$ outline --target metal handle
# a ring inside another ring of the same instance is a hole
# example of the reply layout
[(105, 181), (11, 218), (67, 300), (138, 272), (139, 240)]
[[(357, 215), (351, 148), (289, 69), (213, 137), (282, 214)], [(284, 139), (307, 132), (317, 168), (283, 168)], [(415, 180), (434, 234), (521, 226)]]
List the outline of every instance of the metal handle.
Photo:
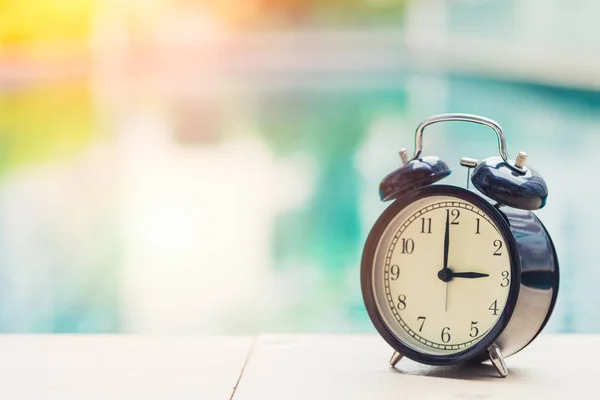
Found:
[(422, 140), (423, 132), (426, 127), (435, 123), (453, 121), (471, 122), (487, 126), (491, 128), (496, 132), (498, 139), (499, 154), (505, 163), (514, 171), (520, 174), (524, 174), (524, 170), (515, 166), (508, 161), (508, 154), (506, 150), (506, 141), (502, 129), (498, 123), (490, 119), (476, 115), (464, 114), (443, 114), (439, 115), (433, 116), (421, 122), (416, 130), (415, 145), (415, 153), (413, 160), (419, 158), (422, 152), (423, 145)]

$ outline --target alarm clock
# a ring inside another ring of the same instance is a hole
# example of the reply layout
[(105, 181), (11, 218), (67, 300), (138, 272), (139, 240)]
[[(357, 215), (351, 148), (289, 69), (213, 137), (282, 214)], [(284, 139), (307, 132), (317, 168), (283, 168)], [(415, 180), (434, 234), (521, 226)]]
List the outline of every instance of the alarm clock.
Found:
[[(389, 363), (394, 367), (404, 357), (429, 365), (448, 365), (489, 360), (503, 378), (508, 375), (505, 358), (518, 352), (530, 344), (543, 329), (550, 317), (557, 298), (559, 281), (559, 265), (555, 247), (547, 230), (533, 211), (545, 206), (548, 194), (547, 186), (542, 176), (527, 164), (527, 154), (521, 151), (514, 161), (508, 158), (505, 136), (499, 124), (491, 119), (469, 114), (445, 114), (431, 117), (420, 123), (416, 130), (414, 157), (410, 160), (405, 150), (400, 151), (402, 166), (385, 176), (378, 187), (381, 201), (392, 201), (376, 221), (367, 237), (362, 255), (361, 274), (362, 294), (368, 315), (380, 335), (395, 350)], [(467, 184), (463, 187), (438, 183), (451, 173), (447, 164), (437, 156), (423, 156), (423, 131), (428, 126), (439, 122), (460, 121), (484, 125), (496, 132), (500, 154), (481, 161), (463, 157), (459, 164), (467, 168)]]

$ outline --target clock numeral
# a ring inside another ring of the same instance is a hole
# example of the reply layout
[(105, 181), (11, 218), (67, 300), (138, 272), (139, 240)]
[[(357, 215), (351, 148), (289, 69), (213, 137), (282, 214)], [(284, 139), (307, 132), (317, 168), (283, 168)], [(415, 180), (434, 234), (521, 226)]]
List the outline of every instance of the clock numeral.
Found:
[(476, 218), (476, 233), (474, 234), (480, 234), (480, 218)]
[(432, 219), (430, 218), (421, 218), (421, 233), (424, 233), (431, 234), (431, 225)]
[(398, 303), (397, 308), (401, 311), (405, 309), (406, 309), (406, 297), (404, 294), (400, 294), (398, 298)]
[(401, 253), (404, 254), (412, 254), (414, 250), (415, 245), (413, 239), (407, 239), (403, 238), (402, 240), (401, 247)]
[(502, 254), (500, 250), (502, 249), (503, 245), (502, 241), (500, 240), (495, 240), (493, 243), (494, 247), (496, 247), (496, 249), (494, 253), (492, 254), (495, 256), (501, 256)]
[(451, 339), (450, 331), (450, 327), (444, 327), (441, 333), (441, 339), (443, 342), (444, 343), (448, 343)]
[(419, 327), (419, 332), (421, 332), (423, 328), (426, 318), (427, 317), (424, 317), (420, 316), (416, 319), (421, 322), (420, 329)]
[(497, 300), (495, 300), (488, 309), (488, 310), (492, 311), (493, 315), (498, 315)]
[(390, 269), (391, 276), (391, 280), (396, 280), (399, 278), (400, 270), (399, 266), (397, 265), (392, 265)]
[(451, 209), (453, 210), (447, 209), (447, 217), (448, 221), (450, 216), (454, 217), (455, 218), (451, 221), (451, 225), (457, 225), (460, 223), (456, 220), (459, 218), (460, 214), (460, 210), (456, 209)]
[(479, 321), (472, 321), (471, 324), (471, 331), (470, 336), (474, 338), (478, 336), (479, 332), (478, 328), (476, 326), (478, 322)]
[(501, 284), (501, 287), (506, 287), (510, 284), (509, 273), (508, 271), (503, 271), (502, 274), (503, 280)]

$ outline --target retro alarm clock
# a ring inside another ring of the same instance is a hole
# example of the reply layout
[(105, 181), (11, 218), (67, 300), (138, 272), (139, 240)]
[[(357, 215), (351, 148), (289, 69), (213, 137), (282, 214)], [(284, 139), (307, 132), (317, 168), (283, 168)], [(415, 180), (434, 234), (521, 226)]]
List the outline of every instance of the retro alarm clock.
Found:
[[(361, 286), (366, 309), (377, 331), (394, 350), (390, 363), (394, 367), (404, 357), (429, 365), (446, 365), (489, 360), (503, 378), (508, 375), (505, 358), (525, 348), (542, 330), (550, 317), (558, 294), (559, 268), (556, 251), (548, 231), (532, 211), (544, 207), (548, 194), (547, 186), (541, 175), (528, 165), (526, 153), (519, 153), (515, 160), (509, 160), (504, 133), (499, 124), (488, 118), (466, 114), (443, 114), (426, 119), (416, 128), (415, 155), (410, 161), (405, 149), (400, 152), (403, 165), (386, 176), (380, 184), (379, 193), (382, 201), (392, 201), (375, 223), (366, 240), (361, 264)], [(433, 123), (460, 121), (484, 125), (496, 132), (500, 154), (481, 161), (463, 157), (459, 163), (467, 169), (467, 188), (437, 183), (451, 173), (446, 163), (436, 156), (422, 155), (424, 129)], [(469, 180), (475, 188), (469, 190)]]

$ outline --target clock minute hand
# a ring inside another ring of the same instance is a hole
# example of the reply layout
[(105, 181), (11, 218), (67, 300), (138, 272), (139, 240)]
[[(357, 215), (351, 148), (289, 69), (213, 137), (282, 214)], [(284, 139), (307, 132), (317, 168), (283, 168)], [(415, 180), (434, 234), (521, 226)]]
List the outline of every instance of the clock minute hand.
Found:
[(489, 277), (489, 274), (474, 272), (453, 272), (452, 275), (453, 278), (462, 278), (473, 279), (478, 278)]
[[(448, 267), (449, 240), (449, 236), (450, 224), (449, 217), (450, 213), (447, 208), (447, 213), (445, 230), (444, 245), (444, 254), (443, 269), (439, 272), (448, 274), (452, 271)], [(445, 300), (445, 311), (447, 311), (448, 299), (448, 281), (446, 281)], [(441, 279), (440, 275), (437, 276)]]
[(449, 214), (450, 214), (447, 210), (446, 226), (445, 226), (444, 247), (444, 252), (443, 269), (448, 270), (448, 264), (449, 242), (449, 233), (450, 227)]

